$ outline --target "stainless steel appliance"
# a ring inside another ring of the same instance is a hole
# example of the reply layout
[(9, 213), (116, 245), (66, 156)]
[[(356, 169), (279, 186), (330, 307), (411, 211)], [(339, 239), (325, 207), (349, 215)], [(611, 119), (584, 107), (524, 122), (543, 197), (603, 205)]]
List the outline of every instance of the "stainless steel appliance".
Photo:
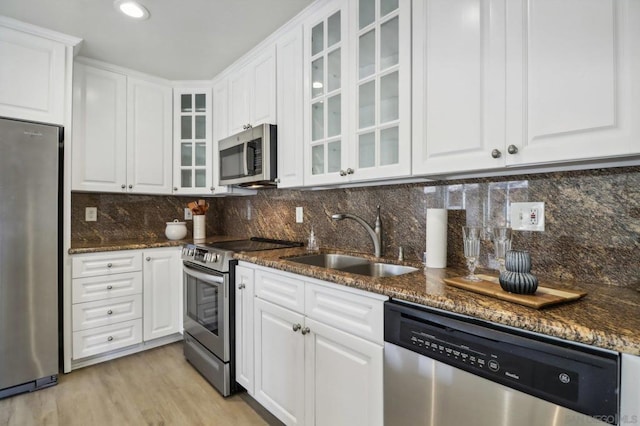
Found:
[(62, 128), (58, 127), (0, 118), (0, 398), (57, 384), (59, 349), (58, 295), (60, 278), (60, 201)]
[(396, 425), (487, 425), (522, 426), (575, 425), (616, 423), (619, 416), (619, 354), (614, 352), (596, 349), (492, 324), (468, 317), (396, 301), (390, 301), (385, 304), (385, 423)]
[(238, 262), (232, 259), (235, 252), (265, 250), (298, 246), (302, 243), (256, 238), (246, 240), (238, 240), (213, 243), (189, 244), (183, 247), (183, 264), (185, 293), (184, 324), (184, 352), (186, 359), (225, 397), (236, 391), (239, 385), (235, 382), (234, 307), (234, 292), (231, 284), (235, 281), (235, 266)]
[(277, 175), (277, 133), (275, 125), (265, 124), (249, 128), (240, 133), (219, 141), (219, 177), (220, 185), (233, 185), (254, 187), (274, 186)]

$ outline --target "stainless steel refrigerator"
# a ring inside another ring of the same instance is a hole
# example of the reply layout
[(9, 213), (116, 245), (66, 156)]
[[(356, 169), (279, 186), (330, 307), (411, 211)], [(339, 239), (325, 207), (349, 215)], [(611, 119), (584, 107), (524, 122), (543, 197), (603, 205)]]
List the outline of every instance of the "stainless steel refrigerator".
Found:
[(59, 301), (61, 234), (60, 207), (62, 132), (60, 127), (0, 118), (0, 398), (23, 392), (31, 391), (56, 384), (59, 367)]

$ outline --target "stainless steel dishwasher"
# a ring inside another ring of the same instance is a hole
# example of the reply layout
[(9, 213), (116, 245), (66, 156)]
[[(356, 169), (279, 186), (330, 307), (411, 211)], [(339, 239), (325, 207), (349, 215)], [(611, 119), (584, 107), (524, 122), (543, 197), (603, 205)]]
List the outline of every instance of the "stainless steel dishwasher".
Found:
[(385, 352), (384, 359), (385, 425), (413, 425), (446, 426), (452, 425), (527, 426), (617, 424), (619, 413), (619, 353), (596, 349), (492, 324), (468, 317), (398, 301), (390, 301), (385, 303)]

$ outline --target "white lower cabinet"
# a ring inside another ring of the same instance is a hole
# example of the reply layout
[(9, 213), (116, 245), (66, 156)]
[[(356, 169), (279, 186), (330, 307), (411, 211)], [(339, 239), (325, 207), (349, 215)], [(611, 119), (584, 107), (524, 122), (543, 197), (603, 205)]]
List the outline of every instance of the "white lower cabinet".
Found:
[(254, 295), (254, 273), (253, 269), (242, 266), (236, 266), (235, 295), (235, 313), (236, 331), (235, 335), (236, 361), (236, 382), (245, 388), (250, 396), (254, 394), (254, 329), (253, 325)]
[(180, 248), (161, 248), (145, 250), (130, 250), (76, 255), (72, 257), (71, 310), (69, 329), (73, 332), (71, 358), (83, 365), (88, 365), (84, 358), (96, 356), (112, 357), (111, 351), (139, 345), (138, 351), (144, 349), (142, 344), (175, 334), (182, 330), (182, 284)]
[[(253, 270), (255, 299), (253, 299), (254, 367), (253, 397), (286, 425), (383, 425), (383, 304), (387, 297), (313, 279), (241, 262), (242, 273), (237, 277), (247, 276), (247, 270)], [(236, 335), (247, 332), (239, 329), (250, 327), (245, 317), (241, 325), (236, 321)], [(247, 354), (236, 353), (237, 364)]]

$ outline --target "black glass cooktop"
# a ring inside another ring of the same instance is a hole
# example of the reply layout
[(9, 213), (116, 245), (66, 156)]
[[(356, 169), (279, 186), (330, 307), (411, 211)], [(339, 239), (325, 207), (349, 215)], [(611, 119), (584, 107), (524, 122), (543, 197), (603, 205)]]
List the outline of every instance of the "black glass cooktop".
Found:
[(235, 252), (250, 251), (256, 251), (276, 249), (295, 247), (299, 247), (303, 245), (303, 243), (299, 242), (252, 237), (251, 239), (219, 242), (204, 244), (208, 247), (223, 250), (227, 250)]

